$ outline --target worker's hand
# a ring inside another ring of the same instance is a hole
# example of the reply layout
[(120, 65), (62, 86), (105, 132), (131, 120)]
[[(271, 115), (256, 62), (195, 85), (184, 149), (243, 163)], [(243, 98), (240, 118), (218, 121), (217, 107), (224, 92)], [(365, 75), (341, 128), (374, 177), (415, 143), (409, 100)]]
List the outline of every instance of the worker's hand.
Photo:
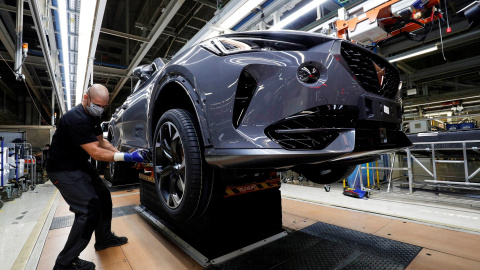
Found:
[(134, 162), (141, 163), (145, 162), (145, 159), (142, 151), (138, 150), (131, 153), (124, 153), (124, 161), (129, 162)]
[(145, 149), (139, 149), (135, 151), (130, 153), (118, 152), (114, 153), (114, 161), (123, 161), (130, 162), (143, 163), (147, 163), (151, 162), (151, 156), (149, 155), (149, 151)]

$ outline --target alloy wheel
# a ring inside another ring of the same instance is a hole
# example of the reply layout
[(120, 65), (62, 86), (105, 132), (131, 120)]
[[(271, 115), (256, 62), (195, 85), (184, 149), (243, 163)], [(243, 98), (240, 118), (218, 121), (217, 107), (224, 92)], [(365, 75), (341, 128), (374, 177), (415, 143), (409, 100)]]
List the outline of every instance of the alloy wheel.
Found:
[(156, 162), (155, 167), (156, 179), (158, 179), (159, 183), (157, 190), (161, 198), (170, 209), (177, 209), (184, 199), (186, 179), (186, 166), (183, 145), (178, 128), (171, 122), (167, 121), (160, 126), (160, 130), (155, 142), (155, 148)]

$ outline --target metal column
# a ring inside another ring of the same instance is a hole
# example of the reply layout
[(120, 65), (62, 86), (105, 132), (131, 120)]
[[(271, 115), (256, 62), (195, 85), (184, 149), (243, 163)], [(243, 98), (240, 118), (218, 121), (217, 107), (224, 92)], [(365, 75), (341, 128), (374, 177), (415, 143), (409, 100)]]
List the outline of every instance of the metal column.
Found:
[(55, 90), (54, 92), (52, 88), (52, 104), (51, 113), (52, 111), (51, 116), (51, 125), (54, 126), (55, 126)]
[(468, 186), (469, 181), (468, 164), (467, 160), (466, 143), (464, 142), (462, 142), (463, 151), (464, 163), (465, 177), (465, 181)]
[(22, 46), (23, 40), (22, 42), (23, 30), (23, 21), (24, 1), (22, 0), (17, 0), (17, 4), (16, 25), (16, 41), (15, 60), (14, 67), (16, 79), (19, 81), (23, 81), (24, 80), (24, 76), (22, 73), (22, 54), (23, 56), (22, 50)]
[(409, 148), (406, 149), (407, 155), (408, 172), (409, 190), (409, 194), (411, 194), (413, 193), (412, 188), (412, 184), (413, 178), (411, 158), (411, 153)]

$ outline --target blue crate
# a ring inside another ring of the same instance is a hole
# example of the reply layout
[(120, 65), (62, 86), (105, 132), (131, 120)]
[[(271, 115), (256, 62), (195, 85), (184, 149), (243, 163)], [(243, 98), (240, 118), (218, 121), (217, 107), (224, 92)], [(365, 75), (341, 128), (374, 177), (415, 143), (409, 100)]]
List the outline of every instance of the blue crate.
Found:
[(469, 122), (471, 123), (461, 123), (459, 124), (460, 128), (458, 129), (474, 129), (475, 127), (473, 122)]
[(460, 124), (447, 124), (446, 127), (447, 130), (456, 130), (460, 129)]

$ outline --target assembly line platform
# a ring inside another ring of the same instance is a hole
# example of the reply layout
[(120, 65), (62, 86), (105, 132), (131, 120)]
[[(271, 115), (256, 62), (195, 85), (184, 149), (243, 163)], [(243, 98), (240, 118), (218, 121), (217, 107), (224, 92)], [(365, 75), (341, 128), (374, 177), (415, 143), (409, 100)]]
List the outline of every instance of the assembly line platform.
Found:
[[(114, 206), (112, 227), (115, 233), (129, 237), (129, 242), (122, 246), (95, 252), (93, 238), (80, 257), (95, 263), (98, 269), (247, 269), (449, 269), (477, 269), (480, 264), (480, 255), (475, 248), (480, 242), (480, 232), (473, 229), (469, 231), (438, 226), (438, 224), (423, 224), (418, 221), (395, 217), (398, 212), (394, 202), (387, 202), (382, 199), (361, 200), (344, 196), (337, 198), (335, 185), (328, 194), (321, 188), (303, 187), (286, 184), (282, 189), (282, 228), (285, 233), (273, 233), (278, 237), (269, 241), (260, 241), (252, 248), (247, 247), (236, 250), (227, 257), (205, 257), (210, 262), (205, 266), (195, 260), (157, 226), (153, 225), (135, 209), (141, 206), (138, 186), (112, 191), (112, 197)], [(27, 200), (39, 197), (41, 193), (26, 193), (14, 203), (7, 205), (0, 214), (1, 237), (10, 243), (22, 242), (19, 248), (10, 245), (8, 250), (1, 252), (3, 262), (0, 269), (35, 269), (34, 264), (40, 270), (52, 269), (56, 257), (65, 243), (73, 221), (73, 216), (64, 200), (50, 182), (39, 186), (38, 190), (49, 190), (49, 196), (41, 199), (51, 202), (43, 209), (19, 212), (16, 218), (14, 213)], [(332, 206), (333, 200), (329, 203), (312, 203), (308, 196), (320, 198), (335, 198), (338, 204), (344, 203), (339, 198), (350, 201), (350, 205), (378, 205), (376, 212), (389, 209), (390, 215), (375, 214)], [(410, 204), (401, 208), (415, 207), (421, 216), (431, 212), (442, 215), (447, 207), (437, 208)], [(16, 230), (7, 228), (22, 225), (24, 238), (12, 239)], [(233, 241), (234, 237), (242, 237), (242, 231), (231, 231), (230, 235), (224, 235), (225, 241)], [(477, 208), (458, 213), (476, 219), (479, 213)], [(30, 232), (24, 231), (28, 226), (43, 229), (31, 244), (35, 229)], [(49, 213), (48, 218), (43, 219), (41, 213)], [(303, 194), (306, 199), (297, 198)], [(263, 223), (256, 223), (260, 228)], [(15, 249), (19, 254), (13, 255)], [(452, 217), (457, 220), (462, 217)]]

